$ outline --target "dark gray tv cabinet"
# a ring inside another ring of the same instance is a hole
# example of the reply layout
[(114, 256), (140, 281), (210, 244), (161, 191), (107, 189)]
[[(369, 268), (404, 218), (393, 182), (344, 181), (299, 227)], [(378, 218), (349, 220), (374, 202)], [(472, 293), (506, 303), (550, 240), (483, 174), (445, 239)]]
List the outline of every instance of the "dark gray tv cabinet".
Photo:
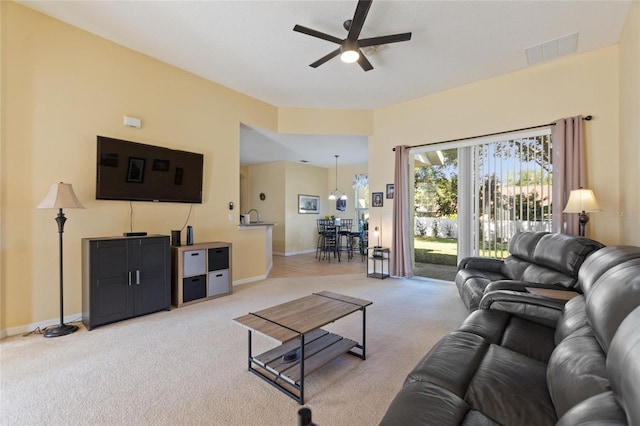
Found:
[(88, 238), (82, 239), (82, 321), (88, 330), (103, 325), (158, 311), (170, 309), (171, 287), (171, 273), (169, 237), (162, 235), (151, 235), (142, 237), (120, 237)]

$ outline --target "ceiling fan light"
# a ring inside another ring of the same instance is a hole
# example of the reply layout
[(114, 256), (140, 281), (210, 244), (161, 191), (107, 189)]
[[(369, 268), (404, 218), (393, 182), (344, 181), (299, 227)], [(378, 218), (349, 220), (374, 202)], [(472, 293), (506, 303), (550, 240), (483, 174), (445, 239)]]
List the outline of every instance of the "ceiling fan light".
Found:
[(343, 62), (348, 63), (353, 63), (357, 61), (358, 61), (359, 57), (360, 56), (358, 52), (354, 50), (344, 50), (346, 51), (342, 52), (340, 57)]

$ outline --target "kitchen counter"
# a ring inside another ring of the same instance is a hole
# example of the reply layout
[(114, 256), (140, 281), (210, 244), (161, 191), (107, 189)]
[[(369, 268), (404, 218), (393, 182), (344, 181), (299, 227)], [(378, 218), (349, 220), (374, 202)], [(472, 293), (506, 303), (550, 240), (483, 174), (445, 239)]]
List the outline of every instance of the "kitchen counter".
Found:
[(278, 224), (277, 223), (267, 222), (252, 222), (254, 223), (246, 224), (239, 224), (240, 229), (241, 228), (256, 227), (270, 226), (274, 226)]

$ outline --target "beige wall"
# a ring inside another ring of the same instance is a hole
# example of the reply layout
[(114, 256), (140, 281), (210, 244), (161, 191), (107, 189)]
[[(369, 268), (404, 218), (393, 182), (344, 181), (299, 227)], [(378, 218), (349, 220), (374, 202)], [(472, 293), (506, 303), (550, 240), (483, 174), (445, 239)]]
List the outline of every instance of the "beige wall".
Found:
[[(286, 162), (273, 162), (257, 165), (249, 166), (249, 177), (248, 181), (249, 191), (248, 209), (255, 208), (259, 212), (262, 221), (274, 222), (278, 224), (272, 230), (272, 248), (275, 253), (284, 248), (285, 242), (285, 194), (283, 190), (285, 184)], [(259, 195), (265, 193), (265, 200), (260, 200)], [(253, 212), (250, 220), (256, 220), (256, 216)]]
[(620, 180), (622, 186), (629, 189), (620, 193), (620, 201), (618, 206), (609, 210), (605, 209), (605, 214), (619, 217), (620, 223), (620, 242), (625, 244), (640, 245), (640, 191), (637, 186), (640, 181), (640, 2), (632, 2), (631, 10), (621, 37), (620, 48)]
[[(281, 254), (288, 255), (314, 251), (316, 246), (317, 233), (316, 220), (324, 215), (328, 208), (328, 197), (327, 181), (328, 169), (297, 163), (287, 163), (285, 191), (286, 195), (285, 205), (286, 221), (286, 245), (283, 250), (273, 250)], [(320, 201), (319, 208), (320, 214), (298, 214), (298, 194), (319, 196)]]
[(373, 112), (364, 110), (325, 110), (298, 108), (278, 108), (278, 131), (282, 133), (313, 134), (356, 135), (371, 135), (373, 132)]
[[(239, 130), (241, 122), (272, 130), (277, 128), (277, 109), (271, 106), (152, 59), (10, 2), (2, 2), (2, 51), (3, 55), (2, 96), (2, 187), (1, 318), (0, 331), (58, 318), (58, 293), (58, 253), (55, 211), (34, 209), (53, 182), (70, 182), (86, 209), (65, 211), (68, 219), (65, 229), (65, 315), (81, 312), (81, 238), (121, 235), (129, 229), (129, 202), (95, 200), (96, 152), (96, 134), (196, 152), (204, 154), (204, 203), (195, 205), (189, 223), (193, 226), (196, 241), (231, 241), (235, 252), (244, 253), (233, 257), (233, 280), (240, 280), (265, 274), (251, 259), (263, 258), (264, 236), (238, 232), (236, 210), (232, 221), (228, 220), (228, 201), (239, 202)], [(190, 206), (182, 204), (134, 202), (134, 230), (165, 234), (184, 225)], [(141, 129), (123, 128), (122, 121), (125, 114), (143, 119)]]
[[(580, 115), (593, 115), (594, 119), (584, 124), (587, 150), (588, 185), (593, 188), (603, 209), (617, 206), (620, 194), (638, 190), (632, 184), (625, 182), (621, 185), (617, 165), (619, 161), (618, 129), (618, 47), (614, 46), (583, 54), (577, 55), (413, 100), (375, 111), (374, 136), (369, 139), (369, 170), (370, 192), (384, 191), (384, 184), (393, 181), (394, 145), (413, 145), (478, 135), (549, 123), (559, 118)], [(589, 235), (608, 244), (619, 242), (619, 219), (595, 213), (590, 215)], [(385, 203), (384, 208), (371, 210), (372, 222), (378, 222), (381, 217), (385, 246), (390, 244), (391, 203)]]

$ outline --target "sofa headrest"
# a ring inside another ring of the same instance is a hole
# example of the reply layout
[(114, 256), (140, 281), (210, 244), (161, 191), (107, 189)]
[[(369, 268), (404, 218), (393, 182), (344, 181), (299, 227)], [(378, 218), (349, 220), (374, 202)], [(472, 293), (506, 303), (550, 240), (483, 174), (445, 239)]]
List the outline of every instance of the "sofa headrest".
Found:
[(579, 286), (583, 293), (588, 293), (593, 283), (599, 279), (602, 275), (613, 267), (629, 260), (640, 258), (640, 247), (636, 246), (622, 246), (612, 246), (603, 248), (592, 254), (584, 263), (580, 269), (578, 276)]
[(607, 371), (610, 381), (610, 385), (616, 398), (627, 414), (627, 420), (629, 424), (636, 425), (640, 424), (640, 387), (640, 343), (640, 307), (636, 307), (624, 320), (619, 327), (611, 343), (611, 347), (606, 360)]
[(640, 259), (632, 259), (615, 266), (603, 273), (601, 277), (597, 279), (585, 294), (587, 318), (600, 345), (606, 353), (620, 324), (628, 314), (640, 305)]
[(509, 252), (511, 256), (515, 256), (526, 261), (533, 262), (533, 256), (537, 245), (541, 238), (550, 233), (547, 232), (518, 232), (510, 239), (509, 246)]
[(554, 233), (542, 236), (535, 249), (533, 257), (533, 262), (537, 264), (542, 265), (576, 278), (578, 277), (578, 272), (585, 259), (594, 252), (604, 247), (604, 245), (596, 241), (586, 238), (578, 237), (570, 235)]

